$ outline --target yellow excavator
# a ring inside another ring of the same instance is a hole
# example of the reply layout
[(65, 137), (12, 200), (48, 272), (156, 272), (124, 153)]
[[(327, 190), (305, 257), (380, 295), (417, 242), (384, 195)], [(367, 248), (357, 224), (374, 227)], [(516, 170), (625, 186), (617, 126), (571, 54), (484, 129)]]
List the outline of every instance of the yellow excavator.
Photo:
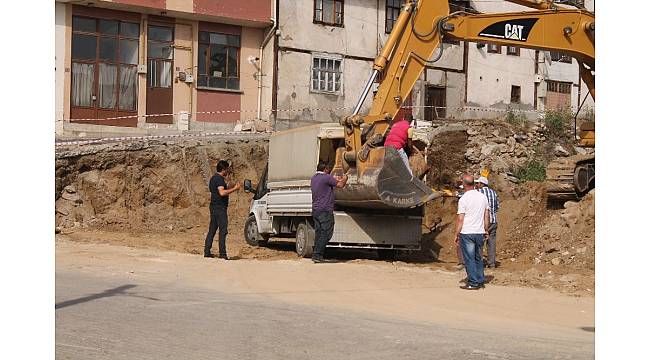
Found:
[[(504, 13), (479, 14), (462, 11), (450, 13), (448, 0), (407, 0), (381, 52), (374, 61), (373, 70), (351, 115), (339, 120), (345, 131), (345, 146), (337, 149), (333, 175), (349, 175), (348, 185), (337, 192), (337, 203), (343, 206), (373, 208), (410, 208), (419, 206), (444, 194), (432, 190), (410, 173), (394, 148), (382, 146), (393, 120), (426, 66), (442, 57), (442, 39), (475, 42), (487, 42), (546, 51), (558, 51), (571, 56), (578, 62), (582, 79), (595, 100), (594, 68), (595, 64), (595, 15), (583, 8), (562, 8), (550, 0), (505, 0), (509, 2), (530, 7), (530, 11)], [(549, 165), (549, 195), (578, 196), (592, 186), (595, 166), (593, 155), (564, 160), (560, 166)], [(382, 79), (368, 114), (358, 114), (373, 84), (380, 75)]]

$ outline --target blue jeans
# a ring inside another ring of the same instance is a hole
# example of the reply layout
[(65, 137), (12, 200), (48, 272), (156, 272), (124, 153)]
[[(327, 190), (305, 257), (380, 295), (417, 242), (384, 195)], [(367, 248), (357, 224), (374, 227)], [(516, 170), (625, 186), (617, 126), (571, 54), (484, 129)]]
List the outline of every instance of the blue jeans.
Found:
[(480, 286), (485, 282), (484, 271), (482, 256), (482, 248), (484, 241), (484, 234), (460, 234), (460, 244), (465, 264), (465, 268), (467, 273), (467, 284), (471, 286)]

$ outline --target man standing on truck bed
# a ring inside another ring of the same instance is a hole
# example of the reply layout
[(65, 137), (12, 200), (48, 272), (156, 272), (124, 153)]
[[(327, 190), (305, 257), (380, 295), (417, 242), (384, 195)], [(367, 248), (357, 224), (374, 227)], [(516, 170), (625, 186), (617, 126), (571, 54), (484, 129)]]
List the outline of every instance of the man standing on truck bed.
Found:
[(411, 148), (412, 129), (410, 127), (410, 123), (404, 118), (401, 119), (393, 123), (384, 143), (384, 147), (392, 147), (397, 150), (405, 165), (410, 174), (412, 175), (412, 171), (409, 164), (409, 160), (405, 148)]
[(210, 212), (210, 222), (208, 234), (205, 240), (204, 257), (215, 257), (211, 253), (211, 249), (214, 237), (218, 227), (219, 231), (219, 258), (228, 259), (226, 251), (226, 246), (225, 241), (227, 233), (228, 218), (227, 215), (227, 209), (229, 201), (229, 194), (240, 189), (241, 185), (237, 182), (232, 188), (228, 189), (226, 184), (225, 177), (231, 170), (230, 164), (226, 160), (221, 160), (217, 163), (216, 172), (209, 181), (209, 188), (211, 193)]
[(317, 166), (317, 173), (311, 179), (312, 205), (312, 216), (314, 221), (316, 238), (312, 259), (313, 263), (333, 262), (324, 258), (324, 251), (333, 234), (334, 228), (334, 188), (343, 188), (347, 181), (347, 174), (338, 179), (330, 174), (331, 166), (321, 160)]

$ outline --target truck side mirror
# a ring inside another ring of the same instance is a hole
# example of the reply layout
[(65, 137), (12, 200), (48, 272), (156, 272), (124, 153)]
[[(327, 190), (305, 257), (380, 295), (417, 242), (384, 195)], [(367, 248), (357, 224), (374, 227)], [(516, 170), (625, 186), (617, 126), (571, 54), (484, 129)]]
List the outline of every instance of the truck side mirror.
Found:
[(249, 179), (245, 179), (244, 182), (244, 191), (247, 192), (255, 192), (255, 191), (252, 186), (251, 180)]

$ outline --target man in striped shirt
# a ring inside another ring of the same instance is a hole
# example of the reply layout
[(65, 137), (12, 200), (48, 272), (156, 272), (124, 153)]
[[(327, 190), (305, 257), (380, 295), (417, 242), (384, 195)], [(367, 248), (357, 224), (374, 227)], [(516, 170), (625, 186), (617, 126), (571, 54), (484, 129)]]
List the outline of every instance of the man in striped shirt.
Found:
[(477, 181), (477, 190), (485, 195), (488, 199), (489, 211), (489, 221), (487, 239), (488, 261), (488, 268), (496, 268), (496, 242), (497, 220), (496, 214), (499, 209), (499, 200), (495, 191), (488, 186), (489, 183), (487, 177), (481, 176)]

